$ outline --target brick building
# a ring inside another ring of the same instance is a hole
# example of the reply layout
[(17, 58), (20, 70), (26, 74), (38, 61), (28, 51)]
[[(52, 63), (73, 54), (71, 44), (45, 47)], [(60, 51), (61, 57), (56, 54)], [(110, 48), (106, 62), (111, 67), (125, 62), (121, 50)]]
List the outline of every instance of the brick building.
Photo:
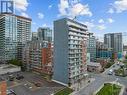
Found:
[(46, 41), (40, 40), (35, 40), (30, 42), (29, 42), (25, 48), (24, 49), (24, 57), (23, 61), (25, 65), (26, 66), (28, 71), (30, 70), (31, 71), (37, 72), (43, 74), (51, 75), (52, 73), (52, 47), (51, 43)]
[(0, 81), (0, 95), (6, 95), (7, 86), (6, 81)]

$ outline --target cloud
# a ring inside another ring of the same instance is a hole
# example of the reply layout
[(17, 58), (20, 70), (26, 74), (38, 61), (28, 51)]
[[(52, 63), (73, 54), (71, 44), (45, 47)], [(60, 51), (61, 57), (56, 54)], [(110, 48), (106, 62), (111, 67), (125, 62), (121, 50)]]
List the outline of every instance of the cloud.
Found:
[(109, 18), (108, 21), (109, 23), (113, 23), (115, 21), (111, 18)]
[(80, 0), (69, 0), (70, 2), (68, 3), (72, 4), (72, 5), (80, 2)]
[(115, 9), (116, 13), (120, 13), (124, 11), (127, 11), (127, 0), (116, 0), (113, 4), (113, 8)]
[(106, 28), (106, 27), (103, 23), (102, 25), (98, 25), (97, 28), (100, 30), (105, 30)]
[(32, 22), (33, 25), (36, 25), (36, 22)]
[(44, 24), (41, 26), (46, 27), (47, 27), (47, 24)]
[(80, 3), (75, 4), (71, 9), (70, 7), (70, 16), (72, 17), (80, 15), (84, 16), (83, 15), (93, 16), (92, 15), (92, 14), (89, 9), (89, 6), (88, 5), (84, 5)]
[(108, 13), (113, 14), (114, 13), (114, 9), (112, 8), (111, 7), (108, 11)]
[(29, 4), (27, 0), (13, 0), (15, 4), (15, 8), (19, 11), (26, 11)]
[(21, 16), (23, 16), (29, 18), (28, 14), (24, 13), (26, 12), (21, 12)]
[(48, 8), (49, 9), (51, 9), (53, 5), (49, 5)]
[(60, 4), (58, 4), (59, 12), (60, 12), (59, 16), (63, 16), (67, 14), (67, 10), (66, 12), (67, 8), (69, 8), (69, 4), (67, 0), (60, 0)]
[(85, 15), (92, 16), (92, 13), (89, 8), (88, 4), (84, 5), (78, 2), (78, 0), (71, 0), (71, 2), (68, 2), (68, 0), (60, 0), (60, 4), (58, 4), (58, 6), (60, 14), (57, 16), (66, 16), (74, 18), (76, 16), (80, 16), (78, 15), (83, 16)]
[(44, 18), (44, 14), (43, 13), (39, 13), (37, 14), (39, 19), (43, 19)]
[[(90, 22), (84, 22), (83, 24), (87, 25), (88, 29), (91, 30), (93, 30), (91, 29), (95, 27), (94, 23)], [(82, 23), (82, 22), (81, 21), (81, 23)]]
[(105, 20), (101, 19), (97, 22), (100, 23), (104, 23), (104, 21)]

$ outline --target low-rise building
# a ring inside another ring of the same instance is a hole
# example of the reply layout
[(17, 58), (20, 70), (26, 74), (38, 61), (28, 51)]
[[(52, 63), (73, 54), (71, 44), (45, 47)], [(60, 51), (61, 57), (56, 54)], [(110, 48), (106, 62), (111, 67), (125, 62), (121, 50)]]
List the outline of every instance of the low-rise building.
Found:
[(21, 71), (21, 67), (19, 67), (14, 65), (8, 64), (10, 65), (6, 64), (1, 64), (0, 67), (0, 75), (8, 73), (20, 72)]
[(98, 73), (102, 71), (102, 67), (100, 63), (95, 62), (91, 62), (87, 64), (87, 71), (92, 72)]

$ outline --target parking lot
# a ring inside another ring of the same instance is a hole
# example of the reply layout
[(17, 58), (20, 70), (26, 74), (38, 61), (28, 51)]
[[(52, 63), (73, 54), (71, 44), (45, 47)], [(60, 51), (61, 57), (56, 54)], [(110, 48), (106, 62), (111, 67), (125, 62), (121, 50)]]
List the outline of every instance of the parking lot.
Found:
[[(16, 95), (49, 95), (63, 88), (64, 86), (61, 85), (54, 82), (49, 82), (47, 81), (40, 75), (29, 72), (18, 72), (16, 73), (15, 73), (0, 75), (1, 79), (2, 77), (5, 81), (6, 80), (8, 88), (8, 90), (12, 90), (15, 94)], [(19, 79), (18, 80), (17, 75), (19, 76), (23, 76), (23, 78)], [(11, 76), (11, 78), (13, 78), (11, 81), (9, 77)]]

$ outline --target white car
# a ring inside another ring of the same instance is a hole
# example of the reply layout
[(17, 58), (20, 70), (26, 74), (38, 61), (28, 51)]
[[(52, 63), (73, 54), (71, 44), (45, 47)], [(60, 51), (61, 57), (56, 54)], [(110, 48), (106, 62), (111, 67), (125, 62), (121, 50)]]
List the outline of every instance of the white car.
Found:
[(112, 75), (113, 74), (113, 70), (111, 70), (113, 69), (109, 70), (108, 75)]

